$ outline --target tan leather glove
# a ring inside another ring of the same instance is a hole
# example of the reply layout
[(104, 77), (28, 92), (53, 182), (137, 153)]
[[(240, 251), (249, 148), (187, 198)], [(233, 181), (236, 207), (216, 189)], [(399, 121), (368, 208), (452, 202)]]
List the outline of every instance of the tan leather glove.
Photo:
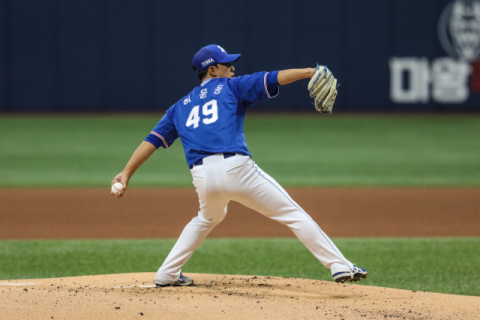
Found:
[(313, 76), (310, 81), (308, 85), (308, 89), (310, 93), (310, 97), (314, 98), (316, 110), (324, 114), (331, 114), (333, 106), (335, 102), (337, 94), (337, 81), (329, 69), (325, 66), (317, 65)]

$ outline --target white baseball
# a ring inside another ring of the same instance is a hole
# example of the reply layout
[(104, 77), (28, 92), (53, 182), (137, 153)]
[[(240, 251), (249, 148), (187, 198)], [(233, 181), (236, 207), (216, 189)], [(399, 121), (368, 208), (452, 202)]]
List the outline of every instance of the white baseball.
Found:
[(122, 183), (118, 182), (117, 182), (113, 184), (111, 189), (114, 194), (117, 195), (122, 193), (123, 185)]

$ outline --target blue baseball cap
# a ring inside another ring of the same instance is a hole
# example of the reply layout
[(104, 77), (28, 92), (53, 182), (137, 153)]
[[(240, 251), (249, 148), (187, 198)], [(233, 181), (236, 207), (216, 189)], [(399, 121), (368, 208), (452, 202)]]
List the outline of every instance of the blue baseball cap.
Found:
[(195, 55), (192, 61), (192, 65), (196, 71), (201, 71), (213, 64), (220, 63), (229, 63), (234, 62), (240, 59), (241, 54), (229, 54), (220, 46), (213, 44), (207, 46), (200, 49)]

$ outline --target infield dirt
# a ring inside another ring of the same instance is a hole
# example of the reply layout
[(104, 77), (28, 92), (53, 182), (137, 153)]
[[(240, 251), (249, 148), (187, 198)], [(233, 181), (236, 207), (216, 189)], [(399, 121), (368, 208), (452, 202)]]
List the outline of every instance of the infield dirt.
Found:
[[(198, 198), (193, 188), (130, 188), (122, 199), (118, 199), (110, 195), (109, 187), (102, 189), (0, 189), (0, 239), (95, 239), (118, 238), (177, 238), (187, 223), (198, 213)], [(309, 214), (330, 237), (383, 237), (480, 236), (480, 188), (296, 188), (287, 190), (293, 199)], [(261, 215), (235, 202), (231, 202), (225, 219), (209, 234), (209, 238), (216, 237), (294, 237), (293, 233), (286, 227)], [(347, 221), (355, 223), (342, 223)]]
[[(152, 286), (153, 273), (141, 273), (44, 279), (0, 281), (0, 319), (386, 319), (480, 319), (480, 297), (471, 297), (393, 289), (304, 279), (196, 274), (188, 274), (195, 279), (195, 286), (156, 288), (138, 286)], [(198, 204), (194, 189), (146, 189), (130, 188), (123, 199), (117, 199), (109, 195), (109, 188), (101, 189), (0, 189), (0, 239), (176, 238), (188, 221), (196, 215)], [(476, 236), (480, 236), (480, 188), (362, 188), (288, 189), (293, 199), (306, 210), (330, 237)], [(208, 237), (293, 237), (289, 229), (238, 204), (231, 203), (225, 220)], [(338, 223), (352, 220), (352, 224)]]

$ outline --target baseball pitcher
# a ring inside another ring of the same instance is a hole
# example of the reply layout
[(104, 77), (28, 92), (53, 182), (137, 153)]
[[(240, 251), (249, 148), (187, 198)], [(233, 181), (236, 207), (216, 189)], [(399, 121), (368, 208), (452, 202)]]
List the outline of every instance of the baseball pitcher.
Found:
[(193, 285), (193, 279), (182, 274), (182, 267), (215, 226), (225, 218), (229, 201), (233, 200), (289, 227), (300, 240), (325, 267), (329, 268), (336, 282), (355, 281), (366, 278), (367, 271), (356, 266), (346, 259), (335, 245), (316, 223), (288, 194), (276, 181), (262, 170), (253, 160), (245, 140), (243, 124), (247, 109), (257, 103), (276, 97), (279, 92), (279, 87), (302, 79), (311, 79), (307, 87), (315, 103), (315, 107), (320, 113), (330, 114), (337, 94), (337, 81), (329, 69), (321, 65), (314, 68), (296, 69), (268, 72), (262, 72), (236, 77), (232, 63), (240, 59), (241, 54), (229, 54), (219, 45), (208, 45), (197, 52), (192, 60), (193, 69), (197, 71), (201, 84), (169, 108), (163, 117), (133, 154), (123, 171), (113, 179), (112, 184), (119, 182), (123, 184), (123, 189), (115, 196), (122, 197), (133, 174), (159, 147), (168, 149), (178, 137), (181, 141), (199, 199), (199, 213), (187, 225), (156, 275), (154, 283), (158, 286), (181, 285)]

